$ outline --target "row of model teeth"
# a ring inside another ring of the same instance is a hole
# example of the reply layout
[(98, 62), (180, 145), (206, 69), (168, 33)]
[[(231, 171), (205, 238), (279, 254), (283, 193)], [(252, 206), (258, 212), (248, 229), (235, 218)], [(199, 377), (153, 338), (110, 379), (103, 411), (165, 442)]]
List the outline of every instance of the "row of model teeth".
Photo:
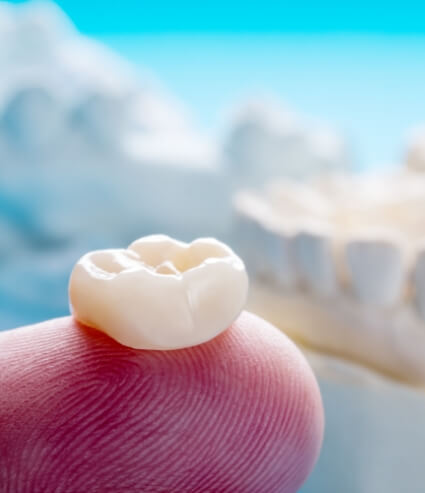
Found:
[(335, 297), (342, 292), (349, 293), (364, 304), (388, 307), (413, 300), (421, 316), (425, 319), (425, 249), (418, 245), (410, 251), (397, 235), (379, 234), (359, 237), (339, 235), (327, 227), (316, 222), (296, 224), (288, 221), (283, 227), (282, 222), (275, 221), (266, 203), (253, 196), (242, 193), (237, 196), (235, 203), (238, 223), (238, 232), (241, 245), (241, 253), (249, 269), (254, 276), (265, 278), (285, 290), (305, 290), (315, 295), (328, 298)]

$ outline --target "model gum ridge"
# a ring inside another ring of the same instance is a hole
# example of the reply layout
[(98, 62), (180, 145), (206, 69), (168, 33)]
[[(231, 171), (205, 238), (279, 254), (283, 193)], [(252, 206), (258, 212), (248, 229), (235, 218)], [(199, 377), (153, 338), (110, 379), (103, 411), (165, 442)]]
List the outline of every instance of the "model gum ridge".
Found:
[(86, 254), (77, 262), (71, 274), (69, 290), (71, 308), (76, 319), (82, 323), (104, 332), (123, 345), (138, 349), (175, 349), (193, 346), (210, 340), (226, 329), (239, 315), (246, 301), (248, 286), (248, 277), (242, 260), (226, 245), (212, 238), (198, 239), (189, 244), (183, 243), (162, 235), (153, 235), (136, 240), (126, 249), (113, 249), (94, 251)]
[(391, 173), (324, 177), (304, 183), (286, 180), (269, 186), (262, 194), (243, 190), (235, 196), (242, 256), (254, 278), (248, 308), (269, 320), (304, 345), (350, 359), (400, 379), (421, 385), (425, 385), (425, 196), (425, 175), (405, 169)]

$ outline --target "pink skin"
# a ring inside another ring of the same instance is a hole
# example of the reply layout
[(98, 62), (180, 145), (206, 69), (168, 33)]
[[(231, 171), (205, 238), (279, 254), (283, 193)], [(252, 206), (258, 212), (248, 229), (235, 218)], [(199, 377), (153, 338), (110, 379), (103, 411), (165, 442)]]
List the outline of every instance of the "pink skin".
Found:
[(98, 331), (79, 325), (70, 316), (0, 334), (0, 492), (130, 493), (137, 492), (268, 492), (288, 493), (297, 491), (310, 472), (318, 456), (323, 434), (323, 414), (320, 394), (313, 374), (297, 348), (274, 327), (254, 315), (244, 312), (230, 328), (210, 342), (188, 349), (169, 351), (133, 350), (122, 346)]

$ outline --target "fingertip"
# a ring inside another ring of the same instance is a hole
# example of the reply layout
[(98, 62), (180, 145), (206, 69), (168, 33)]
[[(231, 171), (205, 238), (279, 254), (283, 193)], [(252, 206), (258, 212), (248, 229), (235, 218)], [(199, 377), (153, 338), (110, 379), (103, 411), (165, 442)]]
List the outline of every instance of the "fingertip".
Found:
[(51, 492), (59, 484), (67, 484), (71, 491), (97, 491), (108, 488), (118, 492), (136, 488), (148, 492), (160, 487), (168, 491), (259, 491), (291, 493), (297, 491), (310, 472), (318, 456), (323, 433), (323, 411), (317, 383), (307, 363), (293, 343), (271, 325), (249, 313), (243, 313), (229, 329), (210, 342), (196, 347), (173, 351), (137, 351), (122, 346), (98, 331), (82, 326), (69, 317), (17, 330), (0, 336), (4, 351), (0, 366), (0, 377), (4, 391), (0, 397), (0, 424), (8, 420), (8, 426), (0, 426), (0, 457), (10, 466), (0, 472), (0, 479), (13, 488), (24, 459), (26, 487)]
[(261, 351), (266, 358), (270, 376), (275, 386), (277, 395), (280, 395), (280, 409), (284, 417), (282, 424), (282, 450), (280, 456), (280, 460), (285, 463), (285, 483), (281, 482), (281, 489), (277, 488), (276, 491), (294, 492), (298, 490), (310, 474), (316, 463), (319, 456), (323, 440), (324, 430), (324, 410), (319, 386), (311, 368), (303, 354), (289, 338), (275, 327), (264, 320), (250, 313), (244, 313), (239, 321), (256, 351)]

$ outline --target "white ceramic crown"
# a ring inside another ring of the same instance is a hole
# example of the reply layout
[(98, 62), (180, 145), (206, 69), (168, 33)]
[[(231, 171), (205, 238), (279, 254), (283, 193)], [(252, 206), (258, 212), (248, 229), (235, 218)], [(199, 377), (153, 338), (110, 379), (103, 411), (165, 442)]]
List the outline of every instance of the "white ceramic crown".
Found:
[(162, 235), (153, 235), (136, 240), (126, 249), (94, 251), (85, 255), (78, 261), (71, 274), (69, 292), (73, 314), (82, 323), (103, 331), (122, 344), (137, 349), (174, 349), (193, 346), (210, 340), (227, 328), (237, 317), (245, 304), (248, 288), (248, 279), (243, 262), (229, 247), (212, 238), (202, 238), (187, 244)]

